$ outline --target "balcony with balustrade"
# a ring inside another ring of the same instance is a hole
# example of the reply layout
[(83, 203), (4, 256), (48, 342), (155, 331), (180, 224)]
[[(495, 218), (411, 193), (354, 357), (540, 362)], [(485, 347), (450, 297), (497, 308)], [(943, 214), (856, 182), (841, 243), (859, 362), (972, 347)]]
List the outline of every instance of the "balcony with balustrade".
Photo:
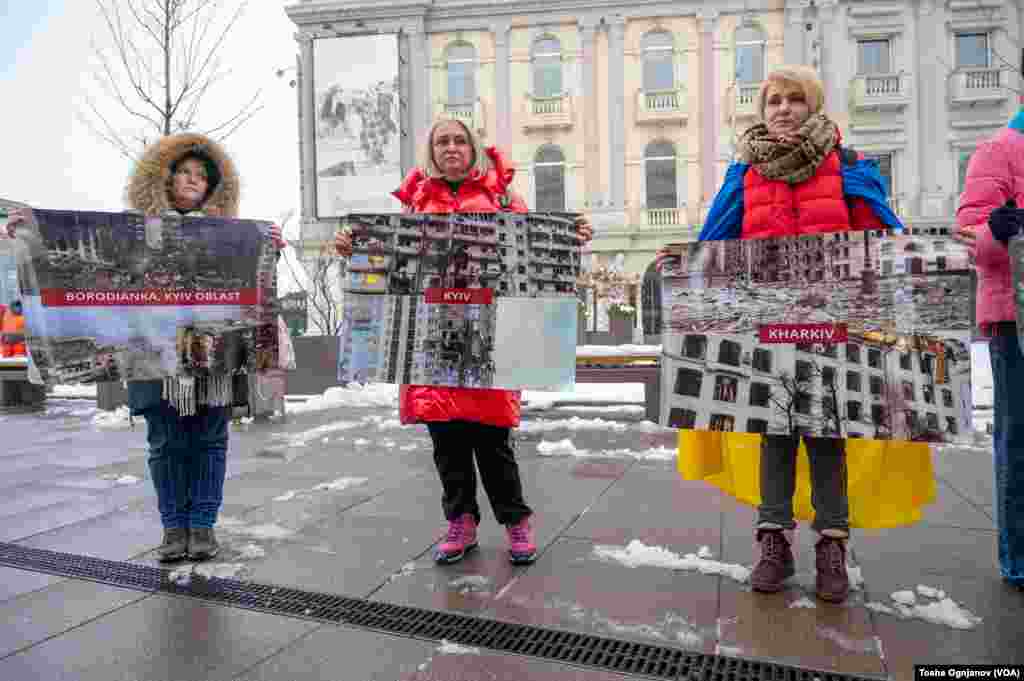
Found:
[(754, 119), (758, 117), (759, 113), (757, 109), (757, 100), (761, 85), (760, 81), (757, 83), (743, 83), (737, 84), (731, 92), (734, 99), (732, 106), (727, 108), (727, 111), (732, 110), (737, 119)]
[(908, 106), (911, 100), (911, 85), (912, 81), (910, 74), (902, 73), (895, 74), (867, 74), (856, 76), (851, 83), (854, 107), (860, 110), (900, 110)]
[(671, 123), (681, 125), (686, 123), (688, 116), (688, 105), (685, 88), (678, 87), (670, 90), (656, 90), (646, 91), (642, 89), (637, 89), (636, 100), (636, 124), (652, 124)]
[(478, 98), (470, 102), (450, 102), (441, 100), (435, 101), (435, 119), (446, 118), (459, 120), (476, 132), (482, 133), (486, 130), (483, 102)]
[(695, 239), (697, 233), (693, 226), (689, 225), (687, 209), (685, 205), (674, 208), (639, 209), (639, 213), (633, 221), (638, 231), (645, 233), (670, 233), (674, 235), (691, 236)]
[(1006, 100), (1010, 94), (1007, 75), (1003, 69), (997, 68), (965, 68), (954, 71), (949, 80), (950, 94), (950, 101), (955, 104), (968, 104), (985, 101), (996, 102)]
[(574, 123), (574, 110), (572, 97), (567, 94), (548, 97), (539, 97), (528, 93), (524, 100), (523, 129), (528, 132), (537, 130), (566, 129), (572, 128)]

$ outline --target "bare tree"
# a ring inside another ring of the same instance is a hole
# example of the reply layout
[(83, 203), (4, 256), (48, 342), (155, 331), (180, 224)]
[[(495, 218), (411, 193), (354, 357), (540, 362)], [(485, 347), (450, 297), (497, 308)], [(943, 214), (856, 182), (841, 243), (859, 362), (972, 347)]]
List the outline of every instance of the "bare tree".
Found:
[[(212, 123), (201, 112), (201, 107), (212, 87), (225, 81), (231, 71), (222, 67), (218, 53), (249, 1), (240, 0), (233, 12), (224, 11), (224, 0), (95, 0), (110, 40), (110, 45), (106, 50), (93, 40), (93, 51), (99, 62), (92, 75), (103, 97), (122, 111), (118, 119), (94, 96), (86, 95), (85, 111), (78, 111), (79, 118), (98, 136), (131, 160), (154, 138), (184, 131), (196, 131), (219, 140), (227, 138), (261, 109), (259, 90), (242, 106)], [(118, 120), (126, 117), (134, 125), (119, 125)]]
[(788, 434), (796, 434), (798, 427), (797, 415), (811, 416), (811, 376), (803, 375), (782, 371), (775, 377), (777, 389), (772, 389), (769, 400), (786, 419)]
[[(347, 273), (346, 261), (336, 256), (330, 243), (323, 243), (317, 248), (315, 256), (301, 259), (295, 257), (292, 248), (282, 252), (282, 258), (294, 283), (306, 294), (309, 313), (308, 327), (317, 330), (320, 335), (335, 336), (340, 335), (343, 320), (342, 309), (342, 283)], [(286, 224), (291, 215), (286, 213), (282, 220), (282, 224)], [(307, 252), (300, 241), (297, 247), (302, 252)]]

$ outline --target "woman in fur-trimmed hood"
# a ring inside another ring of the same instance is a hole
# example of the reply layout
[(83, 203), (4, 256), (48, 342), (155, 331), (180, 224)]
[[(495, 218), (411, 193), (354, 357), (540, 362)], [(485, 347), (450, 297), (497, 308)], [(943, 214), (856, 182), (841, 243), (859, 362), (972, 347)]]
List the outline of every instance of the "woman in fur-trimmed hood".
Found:
[(222, 146), (203, 135), (195, 133), (182, 133), (162, 138), (148, 147), (136, 163), (129, 179), (125, 193), (128, 206), (150, 216), (156, 216), (175, 209), (173, 194), (175, 178), (186, 160), (194, 159), (202, 165), (207, 177), (208, 187), (198, 211), (208, 216), (221, 217), (237, 217), (239, 212), (240, 182), (236, 167)]

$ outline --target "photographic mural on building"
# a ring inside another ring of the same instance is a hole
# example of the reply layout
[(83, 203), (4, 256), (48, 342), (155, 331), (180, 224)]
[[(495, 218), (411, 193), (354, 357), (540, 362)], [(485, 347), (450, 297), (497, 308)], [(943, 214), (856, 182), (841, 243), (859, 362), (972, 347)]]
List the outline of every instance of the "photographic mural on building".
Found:
[(571, 214), (499, 214), (405, 215), (349, 215), (345, 219), (353, 234), (353, 255), (350, 261), (339, 360), (339, 380), (514, 389), (522, 388), (559, 389), (574, 383), (577, 312), (576, 281), (580, 271), (580, 246), (575, 234), (575, 219)]
[(314, 64), (316, 132), (315, 136), (317, 213), (319, 217), (336, 217), (352, 211), (395, 210), (400, 206), (389, 194), (401, 181), (401, 127), (397, 37), (393, 35), (365, 35), (319, 39), (315, 41)]
[(63, 383), (164, 378), (264, 370), (277, 365), (275, 254), (269, 240), (269, 222), (171, 215), (150, 219), (139, 214), (36, 210), (31, 228), (19, 230), (18, 268), (20, 289), (26, 316), (26, 334), (32, 359), (44, 376)]
[(663, 268), (663, 385), (667, 386), (661, 409), (661, 423), (677, 428), (758, 433), (802, 433), (825, 436), (926, 441), (953, 441), (969, 437), (971, 408), (969, 270), (966, 249), (940, 236), (878, 232), (844, 232), (799, 237), (701, 242), (673, 247), (680, 258)]

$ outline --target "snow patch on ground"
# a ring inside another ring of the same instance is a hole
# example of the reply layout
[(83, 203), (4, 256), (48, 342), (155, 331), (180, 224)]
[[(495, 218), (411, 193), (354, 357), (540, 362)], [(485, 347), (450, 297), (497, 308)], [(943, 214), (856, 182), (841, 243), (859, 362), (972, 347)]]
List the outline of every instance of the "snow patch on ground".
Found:
[(391, 406), (397, 406), (398, 386), (391, 384), (368, 384), (364, 386), (353, 384), (349, 386), (328, 388), (323, 394), (315, 396), (305, 402), (289, 403), (287, 410), (289, 414), (305, 413), (325, 410), (340, 407), (368, 407)]
[(449, 588), (458, 590), (462, 593), (474, 592), (489, 591), (491, 586), (491, 579), (482, 575), (467, 575), (450, 580), (448, 583)]
[(662, 345), (639, 345), (626, 344), (617, 346), (597, 345), (582, 345), (576, 347), (576, 357), (638, 356), (647, 356), (651, 355), (660, 356), (662, 352)]
[(258, 545), (253, 543), (249, 543), (241, 547), (238, 551), (238, 557), (241, 559), (246, 559), (248, 560), (262, 558), (266, 556), (266, 553), (264, 549)]
[(476, 647), (466, 646), (452, 642), (443, 639), (441, 644), (437, 649), (441, 654), (454, 655), (466, 655), (470, 654), (475, 655), (480, 655), (481, 653), (480, 649)]
[(97, 384), (73, 385), (67, 385), (61, 384), (53, 386), (52, 390), (48, 391), (48, 395), (56, 398), (73, 399), (97, 399)]
[(788, 605), (789, 608), (808, 609), (814, 609), (817, 607), (814, 601), (810, 600), (808, 597), (804, 596)]
[[(905, 619), (919, 619), (924, 621), (957, 629), (973, 629), (983, 620), (948, 597), (944, 591), (924, 585), (917, 585), (916, 589), (899, 590), (890, 594), (893, 606), (875, 602), (867, 603), (865, 607), (875, 612), (896, 616)], [(930, 600), (923, 602), (919, 601), (918, 596)]]
[(122, 429), (130, 427), (129, 408), (126, 406), (120, 406), (116, 410), (108, 412), (104, 411), (95, 414), (92, 419), (92, 422), (95, 427), (102, 429)]
[(820, 625), (816, 627), (816, 634), (823, 639), (831, 641), (844, 651), (858, 653), (868, 654), (877, 653), (877, 646), (875, 638), (865, 639), (859, 639), (851, 638), (842, 632), (834, 628)]
[(293, 531), (273, 523), (267, 523), (255, 525), (251, 525), (240, 519), (222, 516), (218, 522), (218, 528), (230, 534), (239, 534), (258, 539), (283, 539), (294, 535)]
[(537, 444), (537, 453), (543, 456), (605, 457), (612, 458), (620, 457), (642, 460), (674, 460), (678, 454), (674, 448), (658, 447), (643, 450), (616, 449), (595, 451), (583, 449), (578, 449), (569, 438), (558, 441), (542, 441)]
[(742, 565), (719, 562), (693, 553), (682, 556), (662, 547), (645, 545), (640, 540), (634, 540), (624, 547), (599, 545), (595, 547), (593, 553), (596, 558), (617, 562), (628, 567), (650, 566), (678, 570), (695, 571), (705, 574), (715, 574), (727, 577), (741, 583), (749, 582), (750, 568)]
[(316, 485), (313, 489), (319, 491), (339, 491), (344, 490), (350, 487), (365, 484), (368, 479), (359, 477), (343, 477), (332, 481)]
[(120, 475), (116, 474), (106, 474), (101, 476), (101, 479), (106, 480), (113, 481), (115, 485), (133, 485), (139, 483), (141, 479), (135, 476), (127, 474)]

